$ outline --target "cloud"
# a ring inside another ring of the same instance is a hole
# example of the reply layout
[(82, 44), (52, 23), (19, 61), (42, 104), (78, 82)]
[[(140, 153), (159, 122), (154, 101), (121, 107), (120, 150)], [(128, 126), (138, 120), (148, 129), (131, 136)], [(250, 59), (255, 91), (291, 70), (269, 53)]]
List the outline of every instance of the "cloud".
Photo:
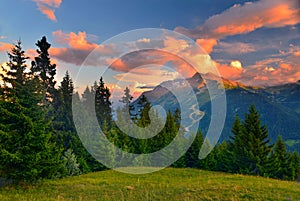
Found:
[(233, 69), (234, 68), (241, 70), (242, 68), (242, 63), (240, 61), (236, 60), (232, 61), (231, 61), (230, 65)]
[(6, 52), (11, 50), (13, 46), (13, 45), (8, 43), (0, 42), (0, 52)]
[(63, 44), (68, 44), (70, 48), (76, 49), (79, 50), (90, 51), (96, 48), (97, 48), (98, 45), (89, 41), (89, 38), (95, 38), (95, 36), (86, 34), (86, 32), (78, 32), (78, 34), (77, 34), (73, 32), (68, 33), (64, 33), (60, 30), (53, 32), (52, 34), (56, 43)]
[[(113, 55), (116, 51), (113, 45), (99, 45), (91, 42), (97, 38), (96, 36), (88, 34), (85, 32), (78, 32), (77, 34), (73, 32), (68, 33), (64, 33), (60, 30), (59, 30), (52, 33), (54, 38), (55, 42), (62, 45), (66, 45), (69, 47), (62, 47), (60, 48), (54, 47), (49, 50), (49, 53), (55, 58), (59, 60), (67, 63), (71, 63), (77, 65), (81, 65), (82, 63), (92, 51), (96, 51), (103, 56), (109, 56)], [(101, 60), (101, 58), (95, 58), (95, 60), (90, 59), (88, 65), (94, 66), (98, 66), (102, 64), (106, 64), (105, 60)]]
[(148, 38), (144, 38), (140, 39), (136, 42), (145, 43), (149, 43), (150, 41), (150, 39)]
[(213, 51), (214, 46), (218, 44), (216, 43), (218, 43), (216, 39), (197, 39), (196, 42), (199, 45), (209, 54)]
[[(144, 51), (140, 51), (132, 52), (120, 58), (114, 59), (109, 59), (109, 63), (111, 63), (110, 68), (116, 71), (121, 72), (128, 72), (136, 68), (147, 65), (153, 65), (157, 66), (161, 68), (165, 65), (166, 65), (178, 71), (182, 76), (187, 77), (191, 76), (196, 72), (194, 68), (189, 64), (181, 58), (175, 54), (170, 53), (166, 51), (160, 50), (142, 50)], [(147, 71), (149, 72), (144, 71), (144, 75), (148, 75), (152, 71)], [(172, 63), (172, 67), (171, 65), (167, 63)], [(200, 58), (199, 61), (201, 60)]]
[(222, 42), (221, 42), (216, 46), (215, 51), (216, 52), (224, 52), (233, 55), (237, 55), (244, 54), (254, 52), (258, 49), (252, 44), (239, 42), (230, 43)]
[(236, 61), (231, 61), (229, 65), (228, 64), (224, 64), (216, 62), (215, 63), (216, 66), (221, 76), (222, 77), (231, 80), (239, 80), (241, 78), (242, 74), (244, 71), (242, 65), (240, 61), (234, 60)]
[(6, 36), (0, 35), (0, 39), (6, 39), (8, 37)]
[(299, 9), (298, 0), (263, 0), (251, 3), (246, 3), (243, 5), (237, 4), (220, 14), (211, 17), (201, 26), (195, 29), (188, 29), (181, 27), (174, 28), (176, 29), (174, 30), (193, 38), (214, 38), (219, 39), (224, 38), (228, 36), (248, 33), (262, 27), (275, 28), (298, 24), (300, 21)]
[(44, 14), (51, 20), (53, 21), (57, 21), (55, 14), (55, 9), (59, 8), (62, 2), (62, 0), (33, 0), (37, 5), (39, 10)]
[(272, 61), (272, 59), (263, 60), (258, 62), (254, 65), (244, 69), (240, 77), (239, 76), (239, 80), (248, 85), (261, 86), (270, 86), (274, 85), (283, 84), (287, 82), (295, 82), (300, 79), (299, 78), (300, 72), (300, 67), (299, 63), (288, 62), (284, 59), (279, 59), (277, 58)]
[[(114, 78), (124, 85), (128, 86), (131, 92), (135, 98), (145, 91), (147, 91), (153, 89), (153, 87), (148, 87), (151, 86), (156, 86), (165, 81), (172, 80), (173, 80), (179, 77), (179, 73), (175, 71), (170, 71), (165, 69), (161, 69), (161, 67), (156, 65), (146, 65), (141, 67), (133, 69), (130, 72), (122, 73), (115, 75)], [(125, 86), (121, 87), (125, 89)], [(122, 94), (123, 95), (124, 91)]]

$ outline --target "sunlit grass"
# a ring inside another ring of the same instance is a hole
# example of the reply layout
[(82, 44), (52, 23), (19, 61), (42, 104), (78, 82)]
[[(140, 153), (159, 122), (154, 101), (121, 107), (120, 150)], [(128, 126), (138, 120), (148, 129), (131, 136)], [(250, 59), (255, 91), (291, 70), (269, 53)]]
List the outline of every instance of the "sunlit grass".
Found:
[(258, 177), (228, 174), (191, 169), (176, 169), (168, 168), (161, 171), (149, 174), (141, 175), (133, 175), (117, 172), (112, 170), (55, 180), (47, 180), (35, 185), (26, 185), (22, 187), (5, 187), (0, 190), (0, 200), (86, 200), (90, 201), (95, 200), (166, 200), (170, 201), (175, 200), (300, 200), (300, 185), (295, 182), (280, 181), (276, 180)]

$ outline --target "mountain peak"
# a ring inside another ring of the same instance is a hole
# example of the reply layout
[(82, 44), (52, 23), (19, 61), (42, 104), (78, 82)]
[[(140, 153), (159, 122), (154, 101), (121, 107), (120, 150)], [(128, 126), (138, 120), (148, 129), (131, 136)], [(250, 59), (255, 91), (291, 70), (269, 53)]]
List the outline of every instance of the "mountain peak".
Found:
[(225, 88), (226, 89), (239, 88), (246, 88), (246, 84), (245, 86), (243, 83), (227, 79), (215, 74), (210, 72), (203, 74), (201, 74), (197, 72), (198, 73), (195, 73), (191, 79), (192, 80), (195, 82), (197, 80), (200, 85), (203, 81), (203, 78), (205, 82), (210, 81), (214, 81), (221, 82), (222, 80), (222, 83)]

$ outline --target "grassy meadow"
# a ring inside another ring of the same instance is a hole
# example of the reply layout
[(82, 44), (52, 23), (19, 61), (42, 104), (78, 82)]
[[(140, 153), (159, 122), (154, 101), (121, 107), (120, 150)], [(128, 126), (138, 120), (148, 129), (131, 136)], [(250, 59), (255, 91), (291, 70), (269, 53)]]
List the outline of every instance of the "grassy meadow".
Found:
[(281, 181), (272, 179), (251, 176), (237, 175), (199, 170), (195, 169), (178, 169), (168, 168), (161, 171), (149, 174), (141, 175), (133, 175), (117, 172), (112, 170), (54, 180), (45, 180), (34, 185), (7, 186), (0, 189), (0, 201), (13, 200), (15, 201), (20, 200), (78, 200), (78, 201), (85, 200), (89, 201), (96, 200), (195, 200), (300, 200), (300, 184), (296, 182)]

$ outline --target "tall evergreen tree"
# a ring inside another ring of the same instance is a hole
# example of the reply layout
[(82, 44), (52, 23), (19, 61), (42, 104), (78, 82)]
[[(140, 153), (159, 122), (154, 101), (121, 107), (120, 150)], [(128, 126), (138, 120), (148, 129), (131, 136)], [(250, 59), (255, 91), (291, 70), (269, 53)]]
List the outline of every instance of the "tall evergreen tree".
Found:
[(43, 36), (42, 39), (37, 41), (36, 46), (39, 48), (35, 51), (37, 51), (38, 55), (32, 62), (32, 66), (31, 68), (35, 75), (39, 77), (41, 80), (44, 86), (47, 93), (47, 99), (53, 99), (55, 95), (55, 86), (56, 82), (54, 78), (56, 74), (56, 64), (51, 64), (51, 61), (48, 52), (51, 46), (51, 44), (47, 42), (47, 40), (45, 36)]
[(112, 104), (110, 100), (111, 93), (110, 92), (108, 88), (109, 87), (106, 87), (102, 77), (101, 76), (100, 81), (95, 93), (95, 104), (96, 116), (101, 127), (105, 121), (110, 129), (112, 119), (112, 110), (111, 106)]
[(2, 71), (8, 76), (1, 75), (2, 80), (6, 83), (12, 84), (11, 85), (11, 87), (16, 88), (18, 84), (19, 85), (25, 84), (24, 83), (27, 78), (28, 78), (29, 74), (25, 72), (27, 66), (26, 65), (26, 60), (30, 57), (25, 56), (25, 52), (22, 48), (22, 43), (19, 39), (13, 48), (12, 48), (11, 52), (8, 52), (9, 61), (6, 65), (10, 68), (8, 70), (2, 66), (1, 65)]
[(228, 146), (226, 158), (225, 156), (224, 160), (225, 161), (227, 167), (227, 171), (232, 172), (242, 172), (247, 168), (249, 164), (247, 156), (245, 152), (245, 141), (248, 141), (248, 135), (244, 136), (244, 129), (243, 125), (238, 116), (236, 116), (235, 119), (233, 126), (231, 131), (233, 135), (229, 137), (230, 139)]
[(240, 119), (236, 118), (232, 131), (233, 133), (233, 137), (231, 137), (231, 143), (229, 143), (230, 155), (232, 158), (232, 162), (231, 171), (236, 172), (250, 174), (262, 175), (266, 172), (266, 168), (268, 160), (268, 156), (271, 150), (271, 146), (269, 146), (268, 131), (265, 125), (261, 126), (260, 116), (254, 105), (249, 106), (249, 113), (246, 114), (244, 122), (241, 124)]
[(34, 181), (40, 178), (49, 178), (54, 177), (60, 174), (62, 170), (62, 163), (60, 159), (61, 155), (61, 150), (57, 149), (56, 145), (53, 141), (53, 131), (46, 117), (47, 109), (41, 104), (44, 96), (40, 81), (24, 71), (26, 68), (26, 57), (21, 47), (21, 42), (19, 41), (9, 54), (9, 68), (6, 74), (1, 74), (6, 86), (12, 87), (5, 87), (0, 95), (1, 102), (0, 107), (1, 112), (0, 123), (0, 171), (1, 177), (10, 178), (16, 180)]
[(74, 132), (75, 132), (75, 129), (74, 124), (72, 118), (72, 98), (74, 91), (74, 87), (73, 82), (68, 72), (69, 71), (67, 71), (59, 87), (58, 92), (57, 98), (59, 103), (59, 114), (55, 114), (58, 121), (63, 122), (63, 123), (60, 128), (57, 129), (61, 130), (68, 130)]
[(138, 108), (139, 116), (138, 125), (142, 127), (145, 127), (149, 125), (150, 123), (150, 119), (149, 114), (151, 107), (151, 105), (146, 96), (143, 94), (139, 100), (137, 104), (138, 104)]
[(268, 131), (265, 125), (261, 125), (260, 116), (260, 115), (253, 104), (252, 104), (249, 109), (249, 113), (245, 115), (244, 126), (244, 131), (243, 135), (245, 143), (245, 153), (249, 160), (249, 167), (248, 169), (251, 174), (263, 175), (265, 170), (264, 171), (264, 166), (266, 166), (268, 156), (271, 150), (271, 148), (269, 145), (269, 140)]
[(127, 116), (128, 114), (131, 119), (132, 117), (134, 121), (136, 119), (136, 116), (133, 114), (134, 110), (134, 106), (130, 104), (132, 103), (131, 102), (133, 98), (133, 97), (130, 93), (130, 91), (128, 87), (126, 87), (125, 91), (124, 89), (124, 94), (120, 101), (121, 102), (124, 104), (123, 107), (124, 113), (128, 113)]
[(269, 166), (267, 172), (267, 174), (269, 177), (281, 179), (285, 179), (287, 178), (288, 170), (288, 158), (289, 156), (287, 152), (286, 147), (283, 141), (281, 136), (279, 134), (277, 141), (274, 146), (270, 157), (269, 160), (270, 161)]
[(288, 177), (286, 177), (290, 180), (296, 180), (300, 181), (300, 157), (298, 153), (298, 152), (294, 151), (296, 152), (292, 152), (294, 153), (289, 154), (288, 161), (288, 171), (287, 173)]
[(199, 156), (199, 152), (204, 140), (202, 133), (199, 131), (198, 131), (193, 142), (192, 143), (190, 147), (186, 153), (186, 157), (185, 158), (186, 162), (186, 166), (189, 167), (195, 168), (199, 168), (199, 163), (200, 161), (198, 157)]

